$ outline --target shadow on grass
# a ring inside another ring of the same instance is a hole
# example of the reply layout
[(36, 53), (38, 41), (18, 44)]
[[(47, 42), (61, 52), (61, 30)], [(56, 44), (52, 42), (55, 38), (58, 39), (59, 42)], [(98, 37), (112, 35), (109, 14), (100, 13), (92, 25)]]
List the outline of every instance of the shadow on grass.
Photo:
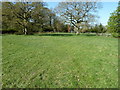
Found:
[(96, 34), (83, 34), (83, 36), (96, 36)]
[[(40, 34), (37, 33), (32, 35), (33, 36), (96, 36), (96, 34), (94, 33), (81, 33), (77, 35), (75, 34), (77, 33), (38, 33)], [(25, 35), (28, 36), (30, 35)]]
[(39, 36), (73, 36), (75, 34), (54, 34), (50, 33), (52, 34), (39, 34)]

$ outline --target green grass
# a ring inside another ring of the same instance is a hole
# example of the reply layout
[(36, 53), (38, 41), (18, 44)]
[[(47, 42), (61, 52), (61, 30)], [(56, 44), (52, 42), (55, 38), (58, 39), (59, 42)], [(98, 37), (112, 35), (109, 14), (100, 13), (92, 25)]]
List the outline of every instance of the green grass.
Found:
[(63, 36), (59, 35), (39, 35), (41, 36), (35, 35), (30, 35), (26, 36), (22, 35), (3, 35), (2, 40), (3, 40), (2, 45), (2, 65), (3, 63), (2, 68), (3, 73), (2, 78), (3, 84), (3, 88), (18, 88), (16, 87), (23, 88), (55, 88), (109, 88), (117, 88), (118, 86), (118, 39), (110, 37), (94, 36), (78, 35), (80, 36), (71, 35), (67, 35)]

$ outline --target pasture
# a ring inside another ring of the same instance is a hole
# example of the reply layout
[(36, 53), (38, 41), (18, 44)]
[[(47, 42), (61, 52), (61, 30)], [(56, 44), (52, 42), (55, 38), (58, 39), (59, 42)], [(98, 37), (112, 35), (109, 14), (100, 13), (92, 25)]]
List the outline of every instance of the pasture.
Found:
[(3, 88), (117, 88), (118, 86), (118, 39), (116, 38), (100, 36), (79, 35), (65, 34), (61, 35), (51, 34), (48, 35), (46, 34), (42, 35), (26, 35), (28, 36), (22, 35), (3, 35), (2, 38), (2, 76)]

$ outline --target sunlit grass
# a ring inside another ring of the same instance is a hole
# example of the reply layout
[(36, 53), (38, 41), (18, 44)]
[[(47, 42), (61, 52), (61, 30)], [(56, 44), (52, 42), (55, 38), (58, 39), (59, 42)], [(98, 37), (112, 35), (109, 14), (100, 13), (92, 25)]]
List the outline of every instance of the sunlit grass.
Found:
[(118, 86), (118, 41), (116, 38), (97, 36), (88, 36), (80, 35), (76, 36), (76, 35), (61, 36), (51, 35), (53, 36), (46, 35), (48, 36), (42, 35), (38, 36), (38, 35), (34, 36), (30, 35), (26, 36), (22, 35), (3, 35), (3, 46), (2, 44), (3, 50), (2, 56), (3, 70), (3, 77), (2, 75), (3, 82), (3, 86), (4, 88), (9, 87), (15, 88), (16, 87), (23, 88), (27, 87), (27, 88), (31, 87), (46, 88), (64, 88), (62, 87), (71, 88), (103, 88), (117, 88)]

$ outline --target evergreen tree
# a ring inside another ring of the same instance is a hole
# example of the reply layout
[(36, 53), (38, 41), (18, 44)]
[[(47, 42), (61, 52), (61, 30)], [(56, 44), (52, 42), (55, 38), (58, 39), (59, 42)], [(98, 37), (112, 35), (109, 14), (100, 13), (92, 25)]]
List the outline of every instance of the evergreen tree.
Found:
[(111, 15), (108, 22), (108, 28), (109, 32), (114, 33), (118, 33), (120, 29), (120, 0), (118, 4), (117, 10), (116, 10), (112, 13), (111, 14)]

